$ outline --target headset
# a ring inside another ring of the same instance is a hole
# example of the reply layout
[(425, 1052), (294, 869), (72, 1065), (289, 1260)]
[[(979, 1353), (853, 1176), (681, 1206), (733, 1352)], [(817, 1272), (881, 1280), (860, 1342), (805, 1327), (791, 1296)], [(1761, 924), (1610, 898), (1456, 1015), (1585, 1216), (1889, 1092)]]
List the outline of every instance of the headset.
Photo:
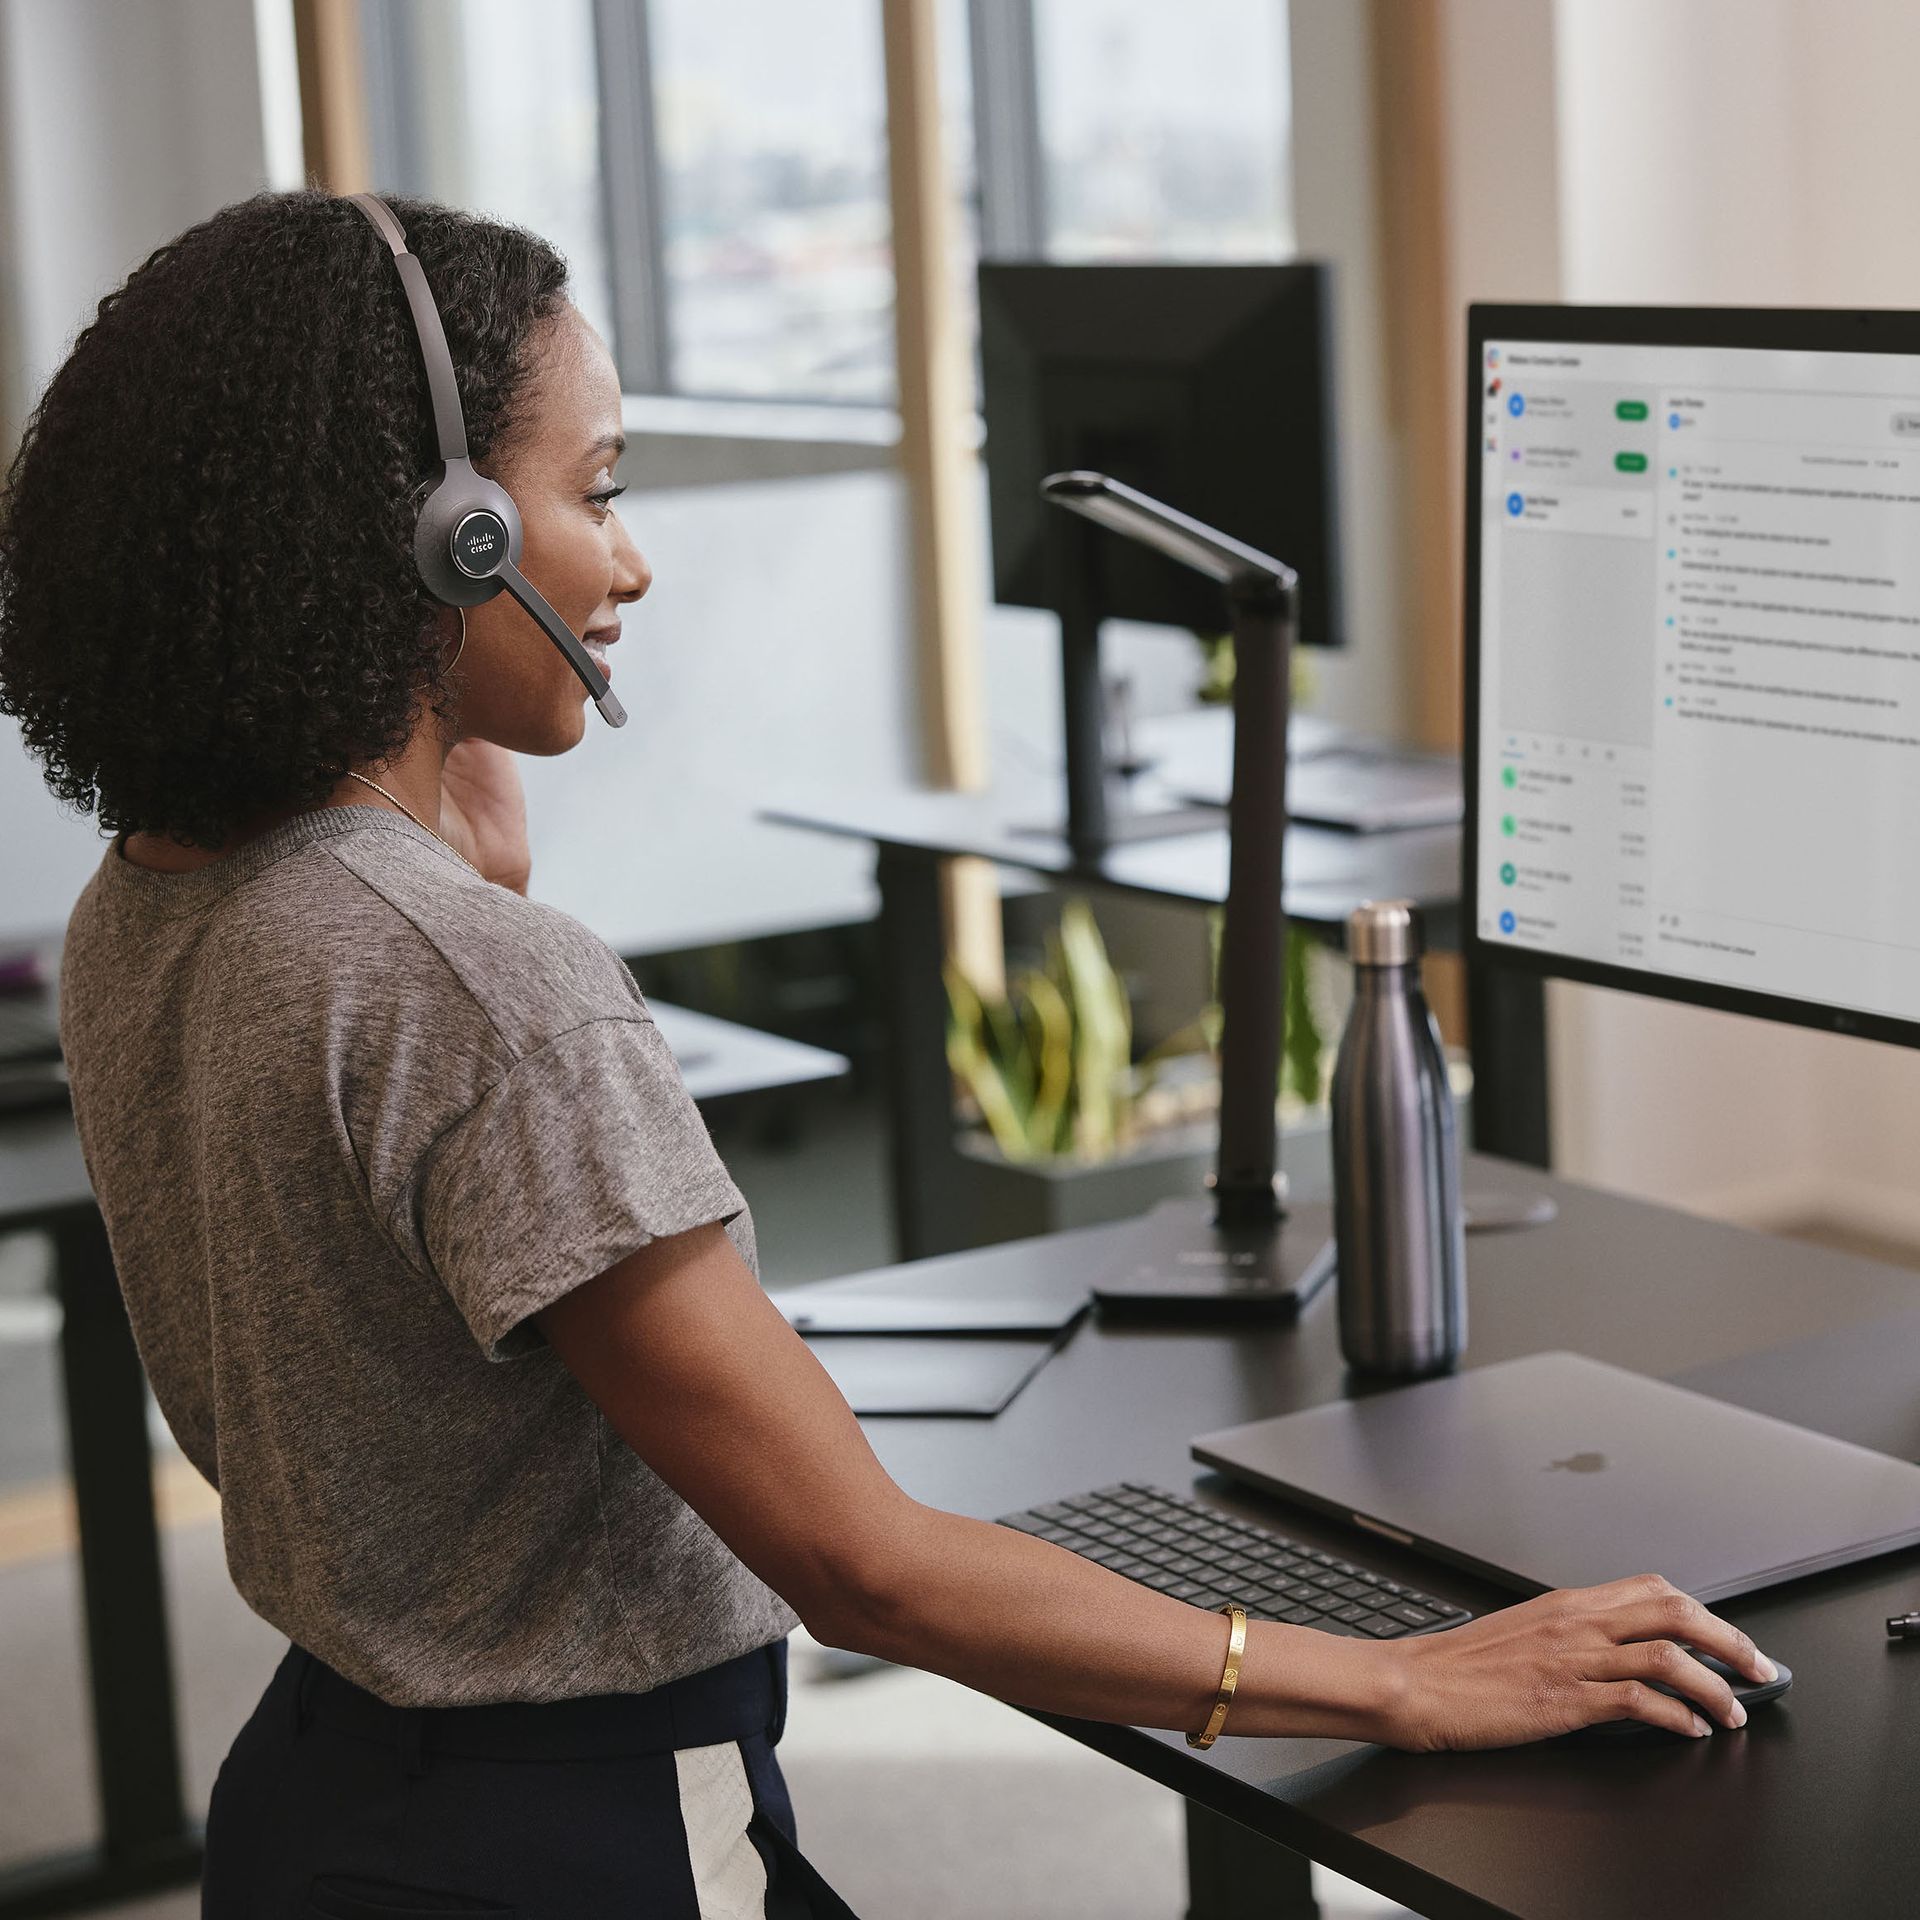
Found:
[(443, 326), (423, 270), (393, 212), (378, 196), (364, 193), (348, 196), (389, 246), (408, 301), (429, 386), (441, 467), (418, 511), (414, 549), (420, 577), (437, 600), (462, 609), (484, 603), (505, 589), (543, 630), (567, 660), (609, 726), (622, 727), (628, 718), (605, 676), (551, 606), (518, 568), (523, 542), (520, 514), (506, 489), (476, 472), (469, 461), (463, 411)]

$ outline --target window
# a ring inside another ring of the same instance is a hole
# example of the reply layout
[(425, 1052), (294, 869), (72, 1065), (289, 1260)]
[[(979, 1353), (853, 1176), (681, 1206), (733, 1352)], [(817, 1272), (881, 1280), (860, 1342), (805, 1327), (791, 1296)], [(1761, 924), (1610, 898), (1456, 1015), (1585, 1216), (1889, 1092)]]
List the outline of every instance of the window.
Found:
[[(628, 392), (741, 401), (803, 401), (885, 408), (894, 401), (892, 269), (880, 0), (494, 0), (362, 0), (375, 177), (390, 186), (514, 219), (552, 238), (570, 258), (578, 303), (613, 345)], [(975, 253), (1061, 258), (1280, 258), (1291, 250), (1286, 7), (1277, 0), (1012, 0), (939, 0), (944, 129), (957, 200), (955, 284), (969, 307)]]
[(595, 53), (593, 0), (544, 0), (534, 9), (520, 0), (362, 0), (374, 180), (394, 191), (448, 202), (525, 226), (554, 242), (569, 259), (575, 302), (601, 333), (612, 338), (613, 302), (600, 153), (600, 98)]
[(750, 0), (653, 0), (651, 17), (667, 335), (667, 386), (682, 394), (822, 399), (887, 404), (893, 398), (892, 277), (882, 54), (875, 0), (812, 0), (804, 7)]
[(1159, 0), (1035, 0), (1035, 77), (1047, 254), (1062, 261), (1131, 258), (1251, 260), (1284, 256), (1293, 249), (1287, 176), (1289, 87), (1286, 8), (1275, 0), (1186, 0), (1175, 8)]

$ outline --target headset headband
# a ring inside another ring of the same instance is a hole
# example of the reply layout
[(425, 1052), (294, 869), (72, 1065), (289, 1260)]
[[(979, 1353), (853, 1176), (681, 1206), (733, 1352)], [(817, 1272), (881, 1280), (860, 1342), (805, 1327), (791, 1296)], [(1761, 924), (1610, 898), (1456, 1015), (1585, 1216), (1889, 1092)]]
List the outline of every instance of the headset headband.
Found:
[(347, 196), (359, 207), (391, 248), (416, 328), (429, 385), (439, 456), (444, 464), (468, 459), (464, 419), (452, 362), (438, 310), (417, 257), (409, 250), (404, 230), (385, 202), (369, 192)]

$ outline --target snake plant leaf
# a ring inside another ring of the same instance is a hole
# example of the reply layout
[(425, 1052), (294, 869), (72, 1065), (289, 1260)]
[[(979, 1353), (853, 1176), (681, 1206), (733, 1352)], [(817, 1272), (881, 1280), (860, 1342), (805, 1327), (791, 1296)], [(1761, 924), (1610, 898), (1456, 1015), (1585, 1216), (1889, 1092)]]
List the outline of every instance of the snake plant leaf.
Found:
[(1037, 1075), (1018, 1010), (1007, 999), (981, 998), (980, 1003), (984, 1021), (984, 1048), (999, 1068), (1009, 1097), (1025, 1127), (1035, 1098)]
[(1038, 1155), (1049, 1156), (1059, 1153), (1073, 1085), (1073, 1015), (1065, 997), (1046, 973), (1034, 972), (1024, 977), (1023, 986), (1039, 1039), (1035, 1052), (1039, 1067), (1038, 1087), (1028, 1120), (1029, 1139)]
[(1009, 1160), (1026, 1161), (1032, 1157), (1027, 1132), (998, 1068), (979, 1041), (986, 1022), (979, 995), (952, 964), (943, 967), (952, 1015), (947, 1028), (947, 1054), (950, 1070), (971, 1093), (997, 1147)]
[[(1286, 940), (1281, 987), (1283, 1014), (1282, 1056), (1275, 1095), (1292, 1094), (1308, 1107), (1317, 1104), (1323, 1095), (1327, 1068), (1328, 1044), (1313, 995), (1313, 943), (1289, 926)], [(1212, 998), (1198, 1017), (1209, 1049), (1218, 1056), (1223, 1038), (1223, 1020), (1219, 994), (1219, 967), (1225, 916), (1216, 909), (1208, 914)]]
[(1059, 946), (1075, 1018), (1075, 1077), (1079, 1096), (1075, 1144), (1086, 1158), (1109, 1157), (1117, 1144), (1120, 1123), (1118, 1109), (1130, 1057), (1131, 1017), (1126, 995), (1108, 957), (1091, 910), (1084, 901), (1073, 900), (1062, 905)]
[(1311, 994), (1309, 943), (1290, 929), (1286, 943), (1282, 1069), (1280, 1077), (1282, 1091), (1294, 1094), (1306, 1106), (1316, 1105), (1321, 1097), (1326, 1047)]

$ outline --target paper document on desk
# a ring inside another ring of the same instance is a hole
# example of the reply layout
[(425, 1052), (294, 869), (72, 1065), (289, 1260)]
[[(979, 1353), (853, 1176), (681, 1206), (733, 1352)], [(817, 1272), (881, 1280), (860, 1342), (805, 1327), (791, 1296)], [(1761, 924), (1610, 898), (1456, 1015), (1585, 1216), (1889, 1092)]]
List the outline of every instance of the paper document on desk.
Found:
[(1006, 1407), (1053, 1353), (1057, 1342), (1044, 1339), (938, 1339), (832, 1336), (809, 1344), (856, 1414), (865, 1417), (889, 1415), (992, 1417)]

